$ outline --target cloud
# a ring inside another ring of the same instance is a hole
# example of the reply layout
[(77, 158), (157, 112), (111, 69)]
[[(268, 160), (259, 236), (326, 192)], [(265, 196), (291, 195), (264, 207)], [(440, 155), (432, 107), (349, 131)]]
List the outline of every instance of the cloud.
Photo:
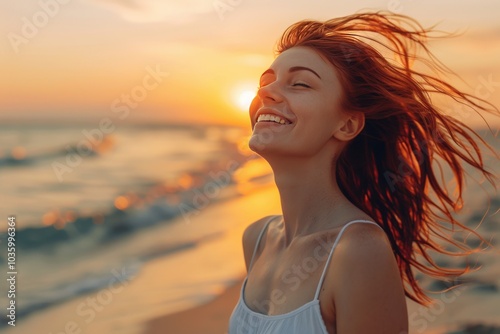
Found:
[(166, 21), (179, 24), (192, 22), (201, 14), (206, 13), (213, 10), (212, 0), (172, 0), (168, 1), (162, 0), (87, 0), (90, 2), (105, 7), (114, 11), (123, 18), (129, 21), (136, 22), (149, 22)]

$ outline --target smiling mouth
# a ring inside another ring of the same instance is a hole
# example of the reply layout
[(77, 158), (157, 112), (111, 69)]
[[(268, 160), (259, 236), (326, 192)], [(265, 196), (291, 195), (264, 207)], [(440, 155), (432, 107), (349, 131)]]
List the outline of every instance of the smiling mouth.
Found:
[(266, 122), (275, 123), (283, 125), (291, 124), (291, 122), (281, 117), (271, 114), (260, 114), (258, 118), (256, 123)]

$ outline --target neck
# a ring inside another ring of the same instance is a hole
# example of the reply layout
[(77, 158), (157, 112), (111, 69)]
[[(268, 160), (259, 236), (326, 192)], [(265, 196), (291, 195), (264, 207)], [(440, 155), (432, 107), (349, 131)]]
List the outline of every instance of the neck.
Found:
[(285, 242), (287, 246), (295, 237), (312, 233), (326, 226), (339, 225), (343, 222), (333, 220), (332, 217), (341, 219), (343, 210), (352, 205), (341, 191), (336, 180), (331, 154), (320, 154), (309, 157), (274, 157), (269, 161), (274, 172), (276, 184), (279, 190), (284, 221), (285, 237)]

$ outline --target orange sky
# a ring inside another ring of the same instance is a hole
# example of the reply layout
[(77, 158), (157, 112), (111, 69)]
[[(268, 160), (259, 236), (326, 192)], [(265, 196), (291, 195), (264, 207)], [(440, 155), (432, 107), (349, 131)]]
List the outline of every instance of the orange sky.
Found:
[[(321, 20), (353, 13), (362, 9), (391, 10), (417, 18), (426, 26), (437, 23), (444, 29), (466, 31), (462, 36), (433, 45), (433, 49), (440, 58), (463, 78), (469, 93), (476, 91), (500, 107), (500, 22), (500, 2), (495, 0), (473, 1), (421, 1), (413, 0), (355, 1), (215, 0), (25, 0), (0, 2), (0, 31), (4, 37), (0, 41), (0, 121), (95, 122), (104, 117), (116, 118), (124, 122), (182, 122), (248, 124), (246, 113), (239, 107), (234, 97), (243, 91), (256, 89), (260, 74), (272, 63), (274, 43), (286, 27), (297, 20), (308, 18)], [(155, 81), (151, 71), (160, 72)], [(469, 119), (474, 125), (479, 123), (474, 119)]]

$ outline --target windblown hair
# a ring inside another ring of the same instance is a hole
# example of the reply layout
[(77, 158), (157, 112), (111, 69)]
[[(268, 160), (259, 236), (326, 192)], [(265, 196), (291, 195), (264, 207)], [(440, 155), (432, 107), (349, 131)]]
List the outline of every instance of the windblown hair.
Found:
[[(435, 58), (426, 45), (426, 40), (438, 31), (425, 29), (416, 21), (406, 16), (384, 12), (354, 14), (322, 22), (307, 20), (296, 23), (287, 29), (277, 44), (277, 54), (297, 46), (311, 47), (335, 66), (343, 88), (340, 107), (347, 112), (363, 112), (366, 124), (360, 134), (346, 145), (337, 160), (335, 176), (344, 195), (379, 223), (386, 232), (391, 243), (405, 287), (405, 295), (419, 303), (428, 305), (431, 300), (419, 285), (413, 268), (438, 279), (457, 277), (469, 271), (470, 267), (459, 269), (441, 267), (430, 257), (429, 250), (451, 255), (467, 255), (474, 251), (464, 243), (453, 240), (443, 233), (458, 228), (479, 235), (455, 219), (453, 214), (461, 208), (465, 169), (461, 164), (466, 163), (479, 171), (493, 184), (494, 176), (485, 169), (479, 143), (487, 144), (473, 130), (458, 119), (450, 116), (437, 107), (433, 100), (440, 96), (448, 97), (461, 108), (468, 108), (478, 113), (485, 111), (495, 113), (499, 110), (486, 101), (461, 91), (440, 78), (441, 74), (453, 73)], [(438, 161), (451, 169), (457, 188), (454, 195), (450, 194), (442, 177), (432, 166)], [(442, 239), (456, 246), (460, 251), (454, 253), (436, 240)], [(432, 71), (417, 71), (413, 64), (418, 61)]]

